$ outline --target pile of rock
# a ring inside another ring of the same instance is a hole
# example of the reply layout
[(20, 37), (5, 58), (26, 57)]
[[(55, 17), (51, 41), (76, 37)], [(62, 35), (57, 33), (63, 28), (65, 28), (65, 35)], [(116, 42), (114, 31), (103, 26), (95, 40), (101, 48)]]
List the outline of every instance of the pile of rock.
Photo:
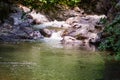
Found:
[(41, 20), (41, 22), (44, 22), (48, 21), (47, 18), (39, 13), (31, 12), (29, 8), (22, 6), (23, 7), (19, 6), (12, 6), (12, 13), (10, 13), (8, 18), (4, 20), (4, 23), (0, 25), (0, 41), (10, 42), (17, 41), (33, 40), (34, 40), (38, 39), (43, 38), (43, 37), (40, 32), (41, 31), (35, 30), (31, 27), (32, 25), (38, 23), (34, 21), (39, 20)]
[[(65, 16), (69, 15), (69, 18), (65, 21), (56, 21), (58, 20), (50, 21), (48, 20), (45, 15), (42, 15), (42, 14), (38, 12), (38, 13), (34, 10), (32, 11), (28, 8), (24, 6), (20, 5), (18, 6), (13, 6), (12, 8), (13, 12), (9, 15), (8, 19), (6, 19), (4, 23), (0, 25), (0, 41), (10, 42), (13, 41), (13, 42), (16, 41), (35, 40), (39, 40), (44, 37), (51, 37), (55, 39), (56, 36), (58, 40), (59, 38), (61, 42), (64, 46), (79, 47), (84, 47), (89, 49), (91, 48), (91, 44), (95, 44), (99, 43), (100, 39), (100, 37), (98, 34), (103, 30), (103, 26), (99, 23), (101, 18), (102, 18), (106, 17), (103, 15), (97, 16), (99, 15), (88, 15), (84, 14), (84, 11), (80, 11), (80, 9), (76, 8), (75, 9), (70, 11), (66, 12)], [(71, 13), (71, 11), (75, 12), (73, 13)], [(55, 30), (58, 29), (60, 30)], [(50, 29), (51, 28), (53, 29)]]
[(62, 43), (66, 45), (69, 44), (67, 45), (71, 44), (74, 45), (78, 45), (80, 47), (85, 47), (91, 44), (95, 44), (96, 45), (98, 44), (100, 40), (100, 36), (99, 33), (103, 30), (103, 26), (99, 23), (101, 18), (105, 18), (105, 16), (103, 15), (97, 16), (99, 15), (87, 15), (83, 17), (79, 16), (73, 17), (67, 19), (66, 22), (67, 23), (70, 25), (71, 25), (71, 27), (65, 30), (64, 31), (62, 35), (63, 37)]

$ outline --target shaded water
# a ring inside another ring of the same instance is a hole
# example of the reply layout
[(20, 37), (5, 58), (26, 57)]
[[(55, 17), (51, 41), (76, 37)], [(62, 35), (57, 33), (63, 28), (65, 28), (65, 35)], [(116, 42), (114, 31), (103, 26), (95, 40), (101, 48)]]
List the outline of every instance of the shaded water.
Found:
[(18, 44), (1, 44), (0, 47), (0, 80), (103, 80), (104, 74), (105, 65), (103, 64), (105, 63), (102, 56), (96, 52), (85, 51), (79, 50), (65, 49), (61, 47), (58, 48), (52, 47), (49, 45), (45, 43), (20, 43)]

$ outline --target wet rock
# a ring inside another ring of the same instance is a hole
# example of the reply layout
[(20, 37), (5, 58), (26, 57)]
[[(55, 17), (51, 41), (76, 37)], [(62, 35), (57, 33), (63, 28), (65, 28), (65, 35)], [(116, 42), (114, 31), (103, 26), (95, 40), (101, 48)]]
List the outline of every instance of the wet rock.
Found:
[(33, 24), (41, 24), (43, 22), (39, 21), (41, 20), (35, 19), (33, 20)]
[(64, 36), (62, 40), (60, 41), (64, 44), (76, 44), (81, 45), (83, 43), (81, 41), (76, 39), (76, 38), (69, 36)]
[[(32, 39), (32, 37), (28, 36), (31, 34), (27, 32), (26, 32), (23, 30), (15, 30), (17, 31), (11, 34), (15, 34), (13, 35), (16, 36), (17, 39)], [(11, 36), (11, 38), (12, 38), (12, 37)]]
[(28, 20), (25, 20), (21, 23), (17, 26), (24, 27), (31, 27), (33, 20), (29, 19), (26, 19)]
[(34, 40), (43, 38), (43, 37), (39, 31), (33, 31), (30, 35), (31, 38), (34, 39)]
[[(39, 31), (35, 31), (30, 27), (26, 27), (22, 26), (21, 28), (20, 26), (20, 30), (18, 30), (16, 34), (19, 35), (17, 34), (21, 34), (21, 36), (22, 36), (29, 39), (39, 39), (43, 37)], [(23, 31), (21, 33), (18, 31)]]
[(44, 36), (46, 37), (50, 37), (52, 35), (52, 31), (51, 31), (48, 29), (40, 29), (40, 33)]
[(79, 47), (83, 45), (83, 42), (74, 38), (75, 37), (68, 36), (64, 36), (62, 40), (61, 41), (61, 42), (65, 48), (70, 48), (68, 49), (73, 48), (77, 48), (75, 49), (79, 48), (81, 48)]
[(13, 34), (12, 36), (6, 35), (0, 35), (0, 42), (6, 42), (15, 41), (14, 36), (13, 38)]
[(87, 43), (85, 44), (79, 48), (81, 49), (91, 51), (96, 51), (97, 50), (95, 45), (94, 45)]

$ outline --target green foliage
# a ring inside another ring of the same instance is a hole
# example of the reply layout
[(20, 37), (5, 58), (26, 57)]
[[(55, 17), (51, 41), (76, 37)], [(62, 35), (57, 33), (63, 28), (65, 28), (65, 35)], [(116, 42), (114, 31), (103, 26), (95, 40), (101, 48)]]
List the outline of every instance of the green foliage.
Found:
[(51, 6), (53, 8), (58, 5), (62, 5), (73, 6), (78, 5), (76, 4), (80, 2), (80, 0), (22, 0), (24, 1), (19, 0), (18, 2), (20, 2), (25, 5), (30, 6), (33, 8), (35, 8), (39, 9), (37, 8), (42, 9), (49, 9)]
[(110, 50), (117, 54), (117, 59), (119, 55), (120, 58), (120, 15), (116, 16), (115, 19), (111, 22), (113, 23), (111, 23), (105, 27), (104, 32), (104, 33), (109, 34), (108, 36), (104, 38), (104, 39), (101, 43), (99, 49), (102, 50)]
[(101, 18), (100, 21), (101, 24), (106, 24), (107, 23), (107, 19), (105, 18)]

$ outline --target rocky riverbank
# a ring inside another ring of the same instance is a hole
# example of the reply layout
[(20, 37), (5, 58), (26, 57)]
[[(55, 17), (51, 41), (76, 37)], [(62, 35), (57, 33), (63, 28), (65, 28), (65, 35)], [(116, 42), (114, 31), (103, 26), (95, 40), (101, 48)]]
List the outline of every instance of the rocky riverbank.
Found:
[(58, 20), (51, 21), (44, 15), (34, 10), (31, 11), (30, 9), (26, 7), (21, 5), (16, 5), (18, 6), (12, 6), (12, 13), (9, 14), (8, 18), (4, 20), (4, 23), (1, 23), (0, 26), (0, 41), (3, 42), (12, 42), (29, 41), (34, 41), (43, 39), (46, 37), (57, 39), (65, 46), (81, 48), (91, 48), (91, 44), (97, 45), (99, 43), (100, 39), (100, 35), (99, 35), (102, 31), (104, 27), (100, 24), (100, 19), (107, 17), (104, 15), (89, 15), (85, 14), (83, 10), (81, 10), (78, 8), (77, 7), (72, 10), (67, 11), (69, 12), (64, 12), (69, 16), (66, 20), (60, 21), (56, 21)]

